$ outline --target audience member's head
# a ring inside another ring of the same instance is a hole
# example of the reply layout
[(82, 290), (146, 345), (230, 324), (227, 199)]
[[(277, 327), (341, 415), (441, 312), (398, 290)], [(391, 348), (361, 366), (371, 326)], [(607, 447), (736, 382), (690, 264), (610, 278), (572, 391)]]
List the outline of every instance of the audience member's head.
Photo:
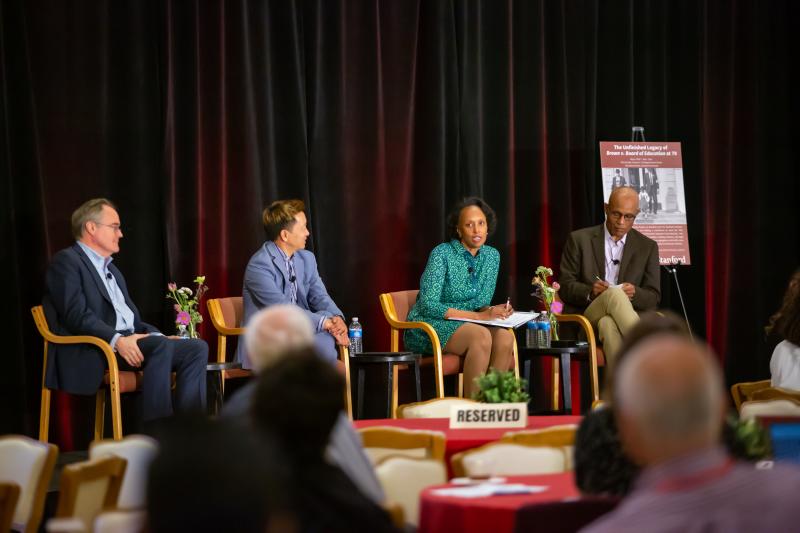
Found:
[(319, 358), (311, 347), (286, 353), (284, 357), (271, 365), (269, 370), (260, 376), (251, 410), (252, 417), (257, 427), (272, 435), (285, 446), (286, 451), (295, 457), (312, 461), (322, 458), (332, 429), (344, 406), (343, 390), (344, 386), (343, 380), (333, 366)]
[(259, 372), (265, 368), (274, 364), (288, 352), (312, 346), (314, 341), (314, 332), (310, 321), (303, 311), (298, 307), (293, 305), (274, 305), (261, 310), (254, 315), (247, 324), (245, 336), (245, 344), (247, 352), (255, 372)]
[(623, 340), (616, 358), (615, 365), (606, 374), (604, 390), (607, 397), (613, 389), (614, 376), (621, 360), (639, 343), (657, 334), (673, 334), (691, 339), (691, 334), (685, 320), (673, 312), (668, 310), (660, 311), (649, 311), (642, 314), (639, 321), (629, 332)]
[(613, 406), (624, 450), (633, 461), (644, 466), (660, 463), (682, 455), (700, 451), (718, 445), (726, 406), (722, 375), (714, 356), (708, 347), (674, 334), (658, 334), (640, 342), (618, 363), (613, 392)]
[(790, 279), (783, 300), (781, 308), (774, 314), (770, 318), (768, 326), (765, 329), (767, 334), (771, 334), (774, 332), (795, 345), (800, 345), (800, 270), (796, 270)]
[(586, 413), (577, 431), (574, 449), (574, 473), (576, 485), (584, 494), (623, 496), (629, 492), (631, 485), (639, 470), (637, 466), (626, 456), (622, 448), (612, 410), (605, 406)]
[(288, 503), (284, 498), (282, 481), (288, 478), (277, 449), (251, 432), (240, 431), (222, 422), (199, 417), (187, 418), (178, 417), (162, 428), (159, 439), (159, 453), (150, 466), (147, 491), (148, 530), (153, 533), (181, 531), (208, 532), (235, 530), (245, 532), (262, 533), (291, 526), (293, 521), (287, 513)]

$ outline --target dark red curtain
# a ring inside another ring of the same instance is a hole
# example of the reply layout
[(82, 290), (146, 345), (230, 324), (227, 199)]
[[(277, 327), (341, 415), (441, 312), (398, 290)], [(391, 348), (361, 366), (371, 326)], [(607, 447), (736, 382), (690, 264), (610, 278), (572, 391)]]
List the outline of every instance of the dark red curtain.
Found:
[[(263, 239), (259, 213), (266, 201), (295, 196), (307, 201), (312, 231), (311, 245), (331, 294), (348, 316), (361, 316), (367, 349), (385, 349), (389, 336), (376, 299), (380, 292), (416, 287), (429, 250), (443, 239), (447, 207), (462, 195), (481, 194), (496, 208), (501, 221), (492, 242), (503, 254), (496, 300), (511, 296), (520, 308), (533, 306), (527, 283), (537, 265), (557, 266), (567, 232), (603, 220), (597, 141), (629, 139), (631, 125), (645, 125), (647, 140), (682, 141), (693, 265), (680, 270), (691, 325), (717, 348), (732, 382), (764, 376), (770, 351), (761, 331), (798, 259), (795, 163), (797, 103), (792, 93), (798, 9), (792, 1), (452, 1), (182, 1), (132, 0), (111, 2), (11, 0), (0, 3), (0, 147), (5, 333), (2, 379), (2, 431), (36, 433), (42, 349), (28, 310), (40, 301), (47, 258), (70, 242), (67, 218), (87, 197), (108, 196), (119, 205), (125, 236), (117, 261), (145, 318), (170, 329), (171, 316), (162, 294), (168, 280), (187, 283), (197, 274), (207, 274), (211, 297), (240, 294), (244, 265)], [(58, 399), (54, 432), (66, 447), (80, 446), (90, 427), (73, 400)], [(665, 278), (663, 306), (679, 309), (674, 283)], [(206, 325), (202, 334), (213, 343), (213, 331)]]

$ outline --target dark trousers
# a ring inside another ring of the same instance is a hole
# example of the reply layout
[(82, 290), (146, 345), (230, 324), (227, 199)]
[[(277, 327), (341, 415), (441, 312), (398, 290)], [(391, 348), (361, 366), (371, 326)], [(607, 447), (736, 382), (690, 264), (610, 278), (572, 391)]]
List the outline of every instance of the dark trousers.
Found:
[(121, 370), (143, 370), (142, 391), (142, 419), (147, 421), (170, 416), (173, 412), (173, 400), (171, 386), (171, 373), (176, 372), (176, 388), (174, 396), (174, 410), (183, 412), (206, 411), (206, 366), (208, 362), (208, 347), (205, 341), (198, 339), (170, 339), (165, 336), (150, 335), (141, 339), (137, 343), (144, 357), (144, 361), (141, 369), (132, 368), (117, 354), (117, 359)]

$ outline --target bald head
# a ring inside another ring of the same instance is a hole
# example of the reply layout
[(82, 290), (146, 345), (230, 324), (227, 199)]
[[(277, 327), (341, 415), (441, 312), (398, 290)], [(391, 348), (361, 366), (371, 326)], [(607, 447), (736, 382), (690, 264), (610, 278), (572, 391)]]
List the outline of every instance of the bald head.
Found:
[(706, 347), (681, 336), (670, 334), (660, 334), (645, 340), (635, 346), (621, 361), (616, 373), (613, 404), (617, 416), (622, 442), (630, 456), (642, 465), (653, 464), (716, 445), (719, 441), (725, 406), (722, 375), (712, 352)]
[(635, 189), (625, 186), (614, 189), (610, 195), (608, 203), (604, 206), (606, 214), (606, 226), (610, 235), (614, 240), (618, 240), (625, 236), (632, 227), (635, 219), (639, 212), (639, 196)]
[(264, 309), (255, 314), (248, 323), (245, 335), (245, 343), (249, 357), (254, 369), (257, 373), (280, 360), (286, 353), (313, 346), (314, 340), (314, 332), (310, 321), (301, 309), (292, 305), (275, 305)]

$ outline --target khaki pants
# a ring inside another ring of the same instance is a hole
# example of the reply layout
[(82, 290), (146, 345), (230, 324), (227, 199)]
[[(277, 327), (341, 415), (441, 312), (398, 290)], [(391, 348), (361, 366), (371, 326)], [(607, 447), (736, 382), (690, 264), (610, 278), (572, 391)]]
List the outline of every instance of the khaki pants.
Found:
[(585, 309), (584, 315), (597, 332), (605, 354), (607, 368), (612, 367), (621, 346), (622, 340), (639, 320), (639, 317), (626, 294), (619, 288), (608, 288)]

